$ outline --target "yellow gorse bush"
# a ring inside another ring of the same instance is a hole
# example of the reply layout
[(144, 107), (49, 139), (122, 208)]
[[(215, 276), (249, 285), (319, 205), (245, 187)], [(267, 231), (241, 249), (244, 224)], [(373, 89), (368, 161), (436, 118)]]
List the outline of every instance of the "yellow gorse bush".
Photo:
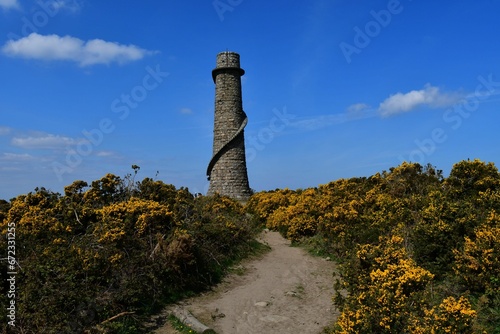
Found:
[(398, 166), (366, 178), (340, 179), (318, 187), (302, 190), (279, 190), (257, 193), (250, 199), (247, 208), (269, 228), (277, 230), (292, 241), (299, 242), (312, 236), (323, 252), (328, 251), (339, 261), (340, 276), (336, 286), (338, 290), (344, 289), (347, 294), (338, 292), (334, 299), (341, 312), (333, 333), (475, 333), (500, 332), (499, 259), (500, 174), (494, 165), (477, 159), (458, 162), (453, 167), (448, 178), (443, 177), (442, 172), (431, 166), (405, 162)]
[(126, 202), (115, 203), (102, 208), (96, 211), (100, 216), (101, 224), (97, 225), (94, 231), (94, 235), (99, 238), (99, 242), (114, 242), (119, 240), (128, 233), (136, 234), (138, 236), (142, 236), (147, 230), (154, 231), (158, 225), (171, 226), (172, 222), (172, 213), (165, 206), (153, 201), (132, 198)]
[(420, 331), (417, 333), (427, 333), (432, 334), (451, 333), (449, 334), (458, 333), (473, 333), (473, 322), (477, 315), (477, 312), (471, 308), (471, 304), (465, 297), (461, 296), (457, 301), (455, 297), (448, 297), (443, 300), (440, 305), (436, 306), (429, 310), (425, 310), (424, 322), (421, 326), (425, 328), (425, 331)]
[(293, 241), (296, 241), (305, 236), (311, 236), (316, 233), (317, 223), (317, 218), (319, 214), (317, 207), (317, 192), (313, 189), (309, 189), (302, 192), (291, 195), (289, 206), (284, 206), (277, 209), (270, 214), (267, 220), (267, 227), (273, 229), (281, 230), (286, 233), (286, 237)]
[(473, 237), (465, 237), (465, 242), (462, 250), (454, 250), (456, 261), (454, 267), (454, 271), (456, 275), (464, 280), (467, 285), (471, 288), (493, 294), (500, 294), (500, 227), (492, 226), (482, 226), (474, 233)]
[[(81, 314), (81, 302), (102, 320), (127, 309), (150, 307), (161, 299), (216, 282), (232, 258), (248, 249), (252, 239), (254, 218), (263, 226), (276, 230), (295, 242), (309, 241), (338, 262), (337, 293), (334, 300), (341, 313), (330, 333), (412, 333), (431, 334), (444, 333), (500, 333), (500, 175), (495, 165), (475, 159), (455, 163), (447, 179), (433, 167), (408, 162), (369, 177), (342, 179), (314, 188), (294, 190), (286, 189), (255, 193), (244, 207), (239, 203), (221, 196), (195, 197), (185, 188), (180, 189), (148, 178), (135, 184), (130, 174), (124, 180), (110, 173), (90, 184), (79, 180), (65, 188), (64, 196), (42, 189), (20, 196), (8, 203), (0, 202), (1, 229), (5, 234), (8, 222), (16, 223), (16, 234), (23, 256), (20, 260), (23, 304), (18, 313), (31, 327), (56, 332), (82, 332), (100, 322), (97, 318), (90, 321)], [(43, 298), (44, 308), (32, 309)], [(60, 300), (67, 304), (62, 311)], [(91, 307), (84, 303), (93, 300)]]
[[(255, 247), (253, 240), (256, 233), (252, 219), (238, 202), (221, 196), (196, 197), (186, 188), (177, 188), (149, 178), (137, 183), (130, 174), (123, 179), (111, 173), (89, 184), (78, 180), (65, 188), (63, 195), (40, 188), (31, 193), (19, 196), (9, 202), (0, 200), (0, 229), (6, 236), (9, 226), (15, 226), (18, 268), (16, 306), (17, 317), (23, 320), (16, 323), (13, 333), (81, 333), (86, 332), (127, 333), (146, 332), (142, 324), (152, 311), (178, 299), (187, 292), (199, 291), (217, 283), (234, 260), (248, 254)], [(5, 285), (0, 285), (0, 304), (8, 303)], [(103, 324), (103, 320), (124, 312), (134, 313)], [(7, 238), (0, 238), (0, 248), (7, 249)], [(5, 280), (5, 271), (0, 276)]]
[(412, 325), (411, 319), (420, 316), (421, 308), (426, 306), (422, 301), (425, 297), (425, 290), (432, 281), (434, 276), (428, 271), (418, 266), (408, 255), (403, 245), (404, 239), (398, 236), (392, 236), (387, 238), (381, 238), (380, 243), (376, 245), (361, 245), (356, 254), (362, 268), (366, 268), (357, 281), (357, 286), (350, 290), (351, 296), (346, 303), (338, 320), (336, 333), (406, 333)]

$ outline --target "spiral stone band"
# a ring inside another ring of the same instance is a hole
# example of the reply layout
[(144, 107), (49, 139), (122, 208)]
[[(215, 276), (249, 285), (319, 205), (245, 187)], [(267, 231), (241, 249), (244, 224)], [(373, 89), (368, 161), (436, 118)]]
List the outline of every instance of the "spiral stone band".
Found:
[(238, 138), (239, 140), (238, 136), (243, 136), (243, 131), (246, 126), (248, 122), (248, 118), (243, 110), (244, 115), (245, 114), (245, 118), (243, 122), (237, 131), (230, 140), (215, 153), (211, 159), (208, 166), (207, 171), (207, 175), (209, 181), (210, 179), (211, 173), (214, 166), (223, 154)]

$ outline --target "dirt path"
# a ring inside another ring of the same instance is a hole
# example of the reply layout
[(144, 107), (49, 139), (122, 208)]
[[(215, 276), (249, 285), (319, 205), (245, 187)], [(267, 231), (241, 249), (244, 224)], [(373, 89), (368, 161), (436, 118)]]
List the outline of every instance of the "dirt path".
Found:
[[(289, 333), (318, 334), (339, 315), (331, 300), (334, 293), (332, 276), (335, 269), (334, 263), (310, 256), (302, 249), (289, 246), (289, 242), (275, 232), (266, 232), (261, 237), (261, 241), (269, 244), (272, 250), (260, 258), (245, 262), (240, 267), (243, 275), (232, 274), (212, 292), (185, 301), (180, 303), (203, 323), (215, 330), (219, 334), (258, 334)], [(176, 332), (167, 325), (153, 332), (157, 334), (171, 334)]]

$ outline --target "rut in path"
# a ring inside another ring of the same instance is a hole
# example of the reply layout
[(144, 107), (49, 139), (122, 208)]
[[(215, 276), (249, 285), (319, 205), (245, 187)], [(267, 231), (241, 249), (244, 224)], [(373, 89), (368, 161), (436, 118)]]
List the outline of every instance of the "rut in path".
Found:
[[(276, 232), (269, 232), (261, 234), (260, 241), (268, 244), (272, 249), (261, 258), (243, 262), (244, 276), (231, 275), (213, 291), (181, 302), (197, 319), (220, 334), (263, 334), (286, 333), (319, 334), (324, 327), (332, 324), (339, 314), (332, 302), (335, 264), (322, 258), (313, 257), (300, 248), (290, 247), (290, 243)], [(168, 324), (154, 332), (158, 334), (172, 334), (176, 333)]]

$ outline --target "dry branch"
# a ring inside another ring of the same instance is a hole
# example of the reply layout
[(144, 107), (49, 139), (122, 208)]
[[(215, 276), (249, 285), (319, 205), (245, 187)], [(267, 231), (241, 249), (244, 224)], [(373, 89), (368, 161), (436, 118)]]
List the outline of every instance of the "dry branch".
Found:
[(105, 320), (102, 323), (101, 321), (101, 325), (107, 323), (123, 316), (128, 315), (135, 314), (135, 312), (131, 311), (124, 311), (126, 312), (122, 312)]

